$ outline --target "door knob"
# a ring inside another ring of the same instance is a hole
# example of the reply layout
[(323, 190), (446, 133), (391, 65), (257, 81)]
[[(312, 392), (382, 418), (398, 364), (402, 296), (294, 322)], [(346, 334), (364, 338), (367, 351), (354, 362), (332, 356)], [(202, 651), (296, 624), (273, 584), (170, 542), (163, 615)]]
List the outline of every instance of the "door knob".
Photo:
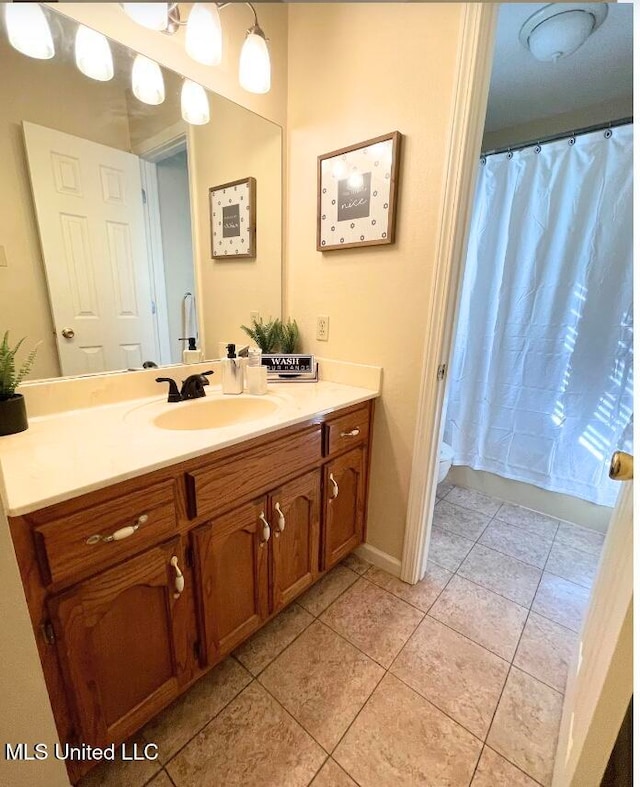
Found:
[(61, 332), (62, 336), (66, 339), (70, 339), (74, 338), (75, 334), (74, 330), (70, 328), (63, 328)]
[(612, 454), (609, 472), (609, 477), (614, 480), (619, 481), (627, 481), (633, 479), (633, 455), (627, 453), (622, 451), (617, 451)]

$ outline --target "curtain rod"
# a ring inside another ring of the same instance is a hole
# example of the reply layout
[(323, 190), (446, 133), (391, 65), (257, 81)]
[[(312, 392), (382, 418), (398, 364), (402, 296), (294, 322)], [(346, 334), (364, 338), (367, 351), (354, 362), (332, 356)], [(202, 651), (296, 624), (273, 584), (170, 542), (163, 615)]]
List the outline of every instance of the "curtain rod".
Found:
[(601, 130), (611, 129), (612, 128), (633, 123), (633, 117), (631, 116), (599, 124), (597, 124), (577, 129), (574, 131), (560, 133), (537, 138), (521, 143), (513, 145), (507, 145), (487, 151), (481, 151), (481, 157), (520, 150), (537, 145), (541, 145), (550, 142), (573, 137)]

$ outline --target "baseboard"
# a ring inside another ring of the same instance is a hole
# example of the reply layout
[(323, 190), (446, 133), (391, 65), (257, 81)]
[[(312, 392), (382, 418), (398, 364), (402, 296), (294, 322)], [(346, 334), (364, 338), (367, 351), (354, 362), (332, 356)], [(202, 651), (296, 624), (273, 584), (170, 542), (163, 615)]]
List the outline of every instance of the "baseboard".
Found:
[(401, 561), (398, 559), (369, 544), (366, 543), (359, 546), (355, 551), (359, 556), (370, 563), (394, 576), (399, 577), (401, 573)]

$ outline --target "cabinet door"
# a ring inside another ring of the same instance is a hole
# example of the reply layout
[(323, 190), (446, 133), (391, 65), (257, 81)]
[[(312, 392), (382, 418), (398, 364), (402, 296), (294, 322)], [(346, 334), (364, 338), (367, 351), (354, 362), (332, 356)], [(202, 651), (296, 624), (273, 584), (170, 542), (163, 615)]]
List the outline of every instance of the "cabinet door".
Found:
[(316, 470), (284, 485), (270, 494), (270, 520), (272, 531), (272, 612), (287, 604), (315, 581), (319, 573), (319, 527), (321, 471)]
[(185, 662), (188, 618), (186, 606), (176, 587), (176, 571), (171, 561), (175, 555), (180, 571), (184, 566), (179, 538), (174, 539), (96, 576), (51, 599), (49, 607), (69, 699), (76, 711), (80, 741), (99, 746), (125, 739), (178, 695), (181, 671)]
[(213, 664), (259, 628), (268, 614), (268, 543), (271, 533), (267, 525), (267, 499), (262, 498), (238, 508), (196, 529), (192, 533), (199, 600), (199, 611), (208, 664)]
[(324, 469), (324, 496), (323, 569), (329, 569), (362, 542), (364, 529), (365, 483), (365, 449), (360, 447), (328, 463)]

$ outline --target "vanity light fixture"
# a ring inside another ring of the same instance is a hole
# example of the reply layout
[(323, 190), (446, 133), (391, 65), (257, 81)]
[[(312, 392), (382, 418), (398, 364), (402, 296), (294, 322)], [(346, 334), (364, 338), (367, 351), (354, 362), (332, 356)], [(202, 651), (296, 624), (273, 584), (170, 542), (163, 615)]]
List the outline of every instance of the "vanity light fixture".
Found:
[(520, 31), (519, 38), (521, 43), (528, 48), (536, 59), (543, 62), (555, 62), (574, 53), (604, 21), (608, 13), (607, 3), (552, 3), (540, 9), (526, 20)]
[(256, 24), (247, 31), (247, 36), (242, 47), (239, 64), (239, 81), (241, 86), (249, 92), (260, 94), (269, 92), (271, 84), (271, 67), (269, 53), (264, 33), (258, 24), (256, 15)]
[(110, 81), (114, 75), (114, 67), (112, 54), (108, 41), (104, 35), (81, 24), (76, 32), (75, 43), (75, 59), (76, 65), (81, 72), (90, 78), (100, 81)]
[[(179, 3), (144, 3), (121, 3), (122, 9), (134, 20), (147, 28), (173, 34), (182, 26), (186, 25), (185, 47), (188, 55), (198, 62), (207, 65), (217, 65), (222, 61), (222, 32), (219, 15), (219, 11), (231, 5), (240, 5), (232, 2), (210, 3), (193, 3), (187, 22), (181, 20)], [(259, 25), (256, 9), (251, 2), (244, 2), (254, 14), (254, 24), (249, 28), (241, 50), (239, 65), (239, 81), (241, 86), (249, 92), (262, 94), (270, 91), (271, 81), (271, 68), (270, 57), (265, 34)]]
[(166, 3), (142, 2), (134, 2), (132, 3), (121, 3), (122, 7), (125, 12), (132, 20), (148, 29), (158, 31), (162, 31), (166, 30), (169, 22), (169, 11), (171, 6), (176, 4)]
[(188, 123), (195, 125), (203, 125), (209, 122), (210, 116), (209, 104), (205, 89), (199, 84), (185, 78), (182, 86), (181, 93), (181, 110), (182, 118)]
[(164, 82), (161, 70), (157, 63), (142, 55), (138, 54), (135, 58), (132, 69), (132, 89), (135, 96), (141, 101), (147, 104), (156, 105), (163, 103), (165, 96), (165, 91)]
[(185, 45), (187, 54), (195, 61), (205, 65), (214, 66), (220, 64), (222, 57), (222, 30), (218, 8), (215, 3), (194, 3), (186, 24)]
[(47, 19), (40, 5), (36, 3), (19, 3), (11, 2), (5, 4), (5, 21), (9, 41), (13, 48), (25, 55), (38, 59), (50, 59), (56, 54), (51, 33)]

